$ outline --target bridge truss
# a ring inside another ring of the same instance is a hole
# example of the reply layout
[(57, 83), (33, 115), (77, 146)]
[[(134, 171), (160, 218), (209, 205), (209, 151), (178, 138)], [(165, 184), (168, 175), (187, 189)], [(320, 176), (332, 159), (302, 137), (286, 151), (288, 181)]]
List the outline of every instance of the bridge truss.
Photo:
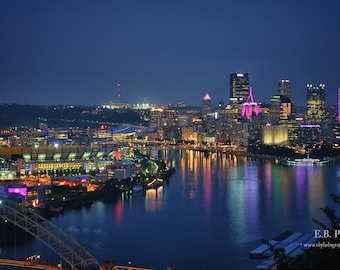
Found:
[(41, 216), (36, 213), (31, 209), (20, 203), (17, 203), (7, 199), (0, 199), (0, 216), (5, 220), (7, 220), (26, 231), (37, 239), (42, 242), (49, 248), (59, 255), (62, 260), (67, 263), (72, 270), (87, 269), (91, 266), (95, 266), (97, 268), (102, 268), (96, 259), (78, 243), (56, 226)]

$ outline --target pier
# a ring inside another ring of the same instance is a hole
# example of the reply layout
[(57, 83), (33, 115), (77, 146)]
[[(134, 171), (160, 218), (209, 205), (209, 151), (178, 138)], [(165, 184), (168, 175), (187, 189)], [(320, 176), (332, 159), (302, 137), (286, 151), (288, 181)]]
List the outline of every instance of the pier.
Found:
[[(312, 245), (317, 242), (318, 238), (317, 240), (312, 233), (294, 232), (286, 231), (268, 241), (269, 244), (265, 243), (256, 248), (249, 253), (249, 257), (253, 259), (265, 259), (255, 267), (256, 270), (270, 270), (277, 269), (277, 263), (275, 260), (273, 249), (278, 249), (282, 248), (287, 256), (293, 258), (305, 252)], [(307, 246), (306, 248), (304, 244), (308, 244)]]

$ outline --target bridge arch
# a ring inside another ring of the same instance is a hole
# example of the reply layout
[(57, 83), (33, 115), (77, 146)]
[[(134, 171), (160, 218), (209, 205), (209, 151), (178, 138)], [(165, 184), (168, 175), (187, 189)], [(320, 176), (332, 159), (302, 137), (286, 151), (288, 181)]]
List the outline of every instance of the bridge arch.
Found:
[(72, 270), (87, 269), (91, 266), (95, 266), (101, 269), (103, 269), (96, 259), (77, 242), (59, 228), (49, 221), (36, 213), (32, 209), (27, 207), (21, 203), (17, 203), (5, 198), (0, 198), (0, 217), (10, 222), (24, 230), (46, 245), (49, 248), (55, 252), (63, 261), (67, 263)]

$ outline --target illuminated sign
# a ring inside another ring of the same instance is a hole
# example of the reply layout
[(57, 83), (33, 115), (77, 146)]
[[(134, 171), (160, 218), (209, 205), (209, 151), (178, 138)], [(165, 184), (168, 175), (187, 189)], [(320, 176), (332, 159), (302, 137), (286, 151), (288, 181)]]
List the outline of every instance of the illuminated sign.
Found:
[(320, 128), (320, 125), (315, 125), (317, 124), (311, 125), (312, 124), (307, 124), (305, 125), (300, 125), (301, 128)]

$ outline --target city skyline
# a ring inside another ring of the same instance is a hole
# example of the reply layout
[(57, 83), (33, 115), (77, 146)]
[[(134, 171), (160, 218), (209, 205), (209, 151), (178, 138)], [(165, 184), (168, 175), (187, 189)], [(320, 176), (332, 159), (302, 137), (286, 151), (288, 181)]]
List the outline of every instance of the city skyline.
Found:
[(0, 103), (12, 103), (42, 105), (73, 104), (86, 105), (102, 105), (114, 100), (118, 94), (117, 83), (122, 103), (143, 103), (145, 98), (152, 104), (175, 104), (180, 101), (190, 105), (200, 105), (206, 93), (210, 95), (215, 107), (221, 100), (229, 104), (230, 92), (229, 77), (232, 72), (249, 73), (249, 85), (253, 87), (253, 94), (256, 101), (270, 103), (270, 97), (278, 93), (278, 84), (283, 79), (290, 80), (292, 97), (296, 104), (306, 106), (307, 102), (306, 84), (325, 84), (326, 105), (334, 105), (340, 85), (340, 61), (340, 37), (338, 33), (340, 23), (337, 19), (337, 11), (340, 3), (323, 3), (315, 1), (286, 1), (282, 3), (245, 1), (238, 3), (231, 1), (197, 1), (193, 4), (185, 1), (121, 1), (27, 1), (15, 0), (0, 2), (0, 32), (2, 39), (0, 46), (0, 87), (2, 94)]

